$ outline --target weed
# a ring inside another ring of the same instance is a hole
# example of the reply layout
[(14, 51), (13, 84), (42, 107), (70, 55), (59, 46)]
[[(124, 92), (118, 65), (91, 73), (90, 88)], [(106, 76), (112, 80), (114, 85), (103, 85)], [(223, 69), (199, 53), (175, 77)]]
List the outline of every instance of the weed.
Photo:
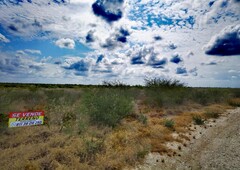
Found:
[(170, 119), (166, 119), (164, 122), (164, 126), (168, 128), (173, 128), (175, 123), (174, 120)]
[(193, 118), (193, 120), (196, 125), (200, 125), (204, 124), (204, 121), (200, 115), (194, 115)]

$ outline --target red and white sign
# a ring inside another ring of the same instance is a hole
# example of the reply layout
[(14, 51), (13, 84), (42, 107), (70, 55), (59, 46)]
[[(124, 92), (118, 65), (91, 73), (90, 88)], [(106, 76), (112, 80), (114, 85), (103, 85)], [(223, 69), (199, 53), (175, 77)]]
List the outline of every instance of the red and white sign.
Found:
[(13, 112), (9, 113), (9, 127), (18, 127), (25, 126), (40, 125), (44, 123), (44, 112), (42, 111), (33, 111), (29, 112)]

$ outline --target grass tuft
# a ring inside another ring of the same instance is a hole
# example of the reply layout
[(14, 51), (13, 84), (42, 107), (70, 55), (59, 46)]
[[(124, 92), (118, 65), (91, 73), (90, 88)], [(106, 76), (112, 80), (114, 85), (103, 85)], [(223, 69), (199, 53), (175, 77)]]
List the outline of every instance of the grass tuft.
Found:
[(204, 123), (204, 121), (200, 115), (194, 115), (193, 118), (194, 123), (197, 125), (203, 125)]

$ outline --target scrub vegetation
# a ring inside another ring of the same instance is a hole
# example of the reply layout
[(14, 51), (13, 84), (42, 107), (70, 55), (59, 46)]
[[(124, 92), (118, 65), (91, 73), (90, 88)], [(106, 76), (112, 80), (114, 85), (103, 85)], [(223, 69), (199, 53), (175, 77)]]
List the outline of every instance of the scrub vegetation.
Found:
[[(184, 144), (184, 141), (189, 140), (185, 133), (188, 133), (188, 126), (193, 123), (197, 126), (202, 124), (209, 119), (215, 119), (222, 115), (226, 109), (238, 106), (240, 106), (240, 89), (200, 88), (191, 88), (176, 80), (155, 78), (153, 79), (145, 79), (145, 86), (130, 86), (118, 81), (109, 82), (105, 82), (101, 85), (97, 86), (29, 84), (0, 84), (0, 165), (1, 169), (107, 169), (116, 169), (131, 168), (142, 162), (145, 156), (150, 152), (157, 152), (171, 156), (176, 155), (176, 151), (167, 147), (167, 142), (176, 142)], [(8, 128), (8, 114), (15, 111), (45, 111), (45, 124), (40, 126), (23, 127), (15, 128)], [(173, 132), (180, 134), (177, 138), (173, 136)]]

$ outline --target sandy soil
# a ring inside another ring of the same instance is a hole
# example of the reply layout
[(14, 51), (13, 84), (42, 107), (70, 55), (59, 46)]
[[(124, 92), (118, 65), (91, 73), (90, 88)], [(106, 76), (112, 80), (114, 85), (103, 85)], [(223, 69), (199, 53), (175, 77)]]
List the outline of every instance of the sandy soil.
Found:
[(227, 111), (225, 114), (215, 121), (213, 120), (208, 121), (205, 126), (191, 126), (192, 130), (189, 134), (191, 140), (188, 142), (186, 147), (177, 143), (170, 143), (169, 146), (175, 148), (181, 145), (181, 148), (174, 157), (170, 157), (165, 155), (161, 155), (157, 153), (151, 153), (147, 156), (144, 165), (137, 166), (136, 170), (166, 170), (170, 169), (185, 170), (196, 170), (200, 169), (207, 170), (240, 170), (240, 108), (235, 109)]

